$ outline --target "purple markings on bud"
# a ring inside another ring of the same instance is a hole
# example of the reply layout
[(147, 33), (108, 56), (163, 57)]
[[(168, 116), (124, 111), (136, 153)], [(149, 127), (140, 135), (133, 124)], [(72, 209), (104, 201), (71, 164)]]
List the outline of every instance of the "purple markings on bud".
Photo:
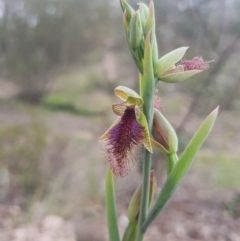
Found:
[(108, 164), (109, 164), (114, 175), (122, 177), (126, 176), (136, 161), (137, 158), (134, 152), (135, 152), (136, 148), (141, 146), (143, 142), (144, 136), (144, 127), (139, 124), (136, 119), (135, 111), (133, 107), (127, 107), (120, 121), (117, 125), (112, 128), (107, 139), (106, 148), (106, 157)]
[(209, 67), (209, 61), (204, 61), (202, 57), (196, 56), (198, 57), (195, 57), (191, 60), (181, 60), (181, 62), (176, 66), (182, 66), (184, 70), (184, 71), (195, 70), (207, 70)]

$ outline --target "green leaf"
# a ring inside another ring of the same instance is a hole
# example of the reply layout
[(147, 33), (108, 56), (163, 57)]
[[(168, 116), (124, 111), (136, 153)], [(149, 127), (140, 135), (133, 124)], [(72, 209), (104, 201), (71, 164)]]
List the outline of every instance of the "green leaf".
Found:
[(175, 64), (181, 60), (188, 48), (189, 47), (182, 47), (177, 49), (176, 49), (170, 52), (159, 59), (156, 63), (154, 67), (154, 72), (156, 76), (160, 79), (162, 78), (162, 74), (166, 71), (172, 68)]
[(210, 132), (216, 119), (218, 112), (218, 107), (213, 111), (211, 112), (201, 125), (195, 134), (182, 154), (179, 160), (174, 167), (168, 177), (164, 185), (152, 210), (151, 210), (142, 226), (142, 232), (145, 232), (147, 228), (163, 209), (169, 201), (171, 197), (183, 178), (190, 167), (196, 154), (206, 138)]
[(117, 217), (116, 210), (115, 193), (113, 175), (111, 169), (108, 167), (106, 175), (106, 192), (105, 199), (106, 205), (107, 219), (109, 236), (109, 240), (112, 241), (120, 241), (120, 238), (118, 228)]

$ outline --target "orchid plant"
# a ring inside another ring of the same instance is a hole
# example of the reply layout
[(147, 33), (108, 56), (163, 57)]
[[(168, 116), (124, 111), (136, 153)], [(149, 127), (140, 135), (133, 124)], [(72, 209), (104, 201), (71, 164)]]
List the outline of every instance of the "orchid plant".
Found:
[[(160, 58), (158, 56), (158, 49), (155, 31), (155, 24), (154, 5), (152, 0), (148, 6), (140, 2), (137, 12), (124, 0), (119, 0), (123, 11), (123, 21), (128, 45), (129, 49), (139, 71), (139, 94), (127, 87), (121, 86), (115, 88), (114, 93), (122, 101), (112, 106), (113, 112), (118, 116), (116, 120), (108, 130), (101, 136), (100, 140), (105, 141), (105, 154), (108, 166), (106, 176), (106, 206), (109, 236), (110, 241), (142, 241), (146, 230), (153, 221), (161, 212), (168, 202), (188, 170), (193, 160), (199, 149), (210, 132), (216, 119), (218, 111), (218, 107), (210, 113), (196, 132), (183, 152), (179, 157), (178, 154), (178, 138), (173, 127), (162, 113), (162, 105), (156, 89), (156, 85), (161, 82), (174, 83), (182, 81), (199, 73), (208, 69), (210, 61), (204, 61), (202, 57), (195, 57), (191, 60), (184, 60), (183, 57), (189, 47), (181, 47), (172, 51)], [(140, 161), (141, 157), (143, 166), (142, 171), (142, 182), (135, 192), (130, 202), (128, 210), (128, 215), (129, 223), (124, 233), (122, 238), (120, 238), (118, 227), (115, 196), (114, 181), (114, 177), (123, 177), (127, 175), (135, 163)], [(159, 151), (166, 156), (167, 164), (167, 178), (156, 200), (151, 207), (152, 202), (156, 185), (156, 181), (153, 170), (151, 170), (151, 158), (153, 151)]]

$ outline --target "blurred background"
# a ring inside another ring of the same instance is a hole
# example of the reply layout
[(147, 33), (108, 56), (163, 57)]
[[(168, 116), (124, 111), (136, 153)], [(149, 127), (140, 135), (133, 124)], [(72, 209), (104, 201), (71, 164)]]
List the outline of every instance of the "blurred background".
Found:
[[(120, 84), (138, 90), (138, 73), (127, 47), (122, 21), (122, 13), (118, 0), (0, 0), (0, 209), (0, 241), (50, 240), (61, 241), (108, 241), (104, 202), (104, 180), (106, 165), (103, 156), (103, 147), (98, 142), (98, 138), (116, 118), (111, 110), (112, 103), (118, 101), (113, 94), (113, 89)], [(190, 241), (195, 240), (214, 241), (240, 241), (240, 67), (240, 0), (155, 0), (156, 26), (160, 56), (176, 48), (183, 46), (190, 46), (185, 58), (190, 59), (196, 56), (203, 56), (205, 60), (215, 60), (208, 71), (179, 84), (169, 84), (159, 83), (158, 87), (164, 108), (163, 112), (176, 129), (179, 137), (179, 155), (201, 122), (216, 106), (220, 104), (220, 114), (211, 134), (198, 154), (193, 165), (168, 206), (147, 232), (146, 241)], [(127, 222), (126, 213), (129, 200), (141, 180), (138, 164), (125, 179), (116, 179), (117, 200), (120, 230), (122, 234)], [(156, 173), (158, 185), (157, 194), (166, 177), (164, 157), (154, 153), (153, 163)], [(136, 10), (138, 1), (132, 0), (131, 4)]]

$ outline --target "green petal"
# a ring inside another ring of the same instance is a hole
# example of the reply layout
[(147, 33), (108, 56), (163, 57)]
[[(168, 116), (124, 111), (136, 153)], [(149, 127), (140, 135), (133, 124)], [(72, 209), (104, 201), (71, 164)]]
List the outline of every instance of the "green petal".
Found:
[(184, 55), (186, 51), (189, 47), (183, 47), (176, 49), (170, 52), (159, 59), (156, 63), (154, 67), (154, 72), (157, 77), (161, 80), (162, 80), (162, 74), (166, 71), (172, 68), (175, 64), (181, 60)]
[(131, 89), (127, 87), (122, 86), (118, 86), (114, 91), (115, 95), (124, 101), (125, 101), (132, 104), (130, 105), (136, 105), (141, 106), (143, 104), (143, 100), (142, 99), (136, 92)]
[(181, 72), (176, 73), (168, 74), (162, 77), (161, 77), (160, 81), (166, 82), (169, 83), (174, 83), (183, 81), (197, 74), (202, 72), (204, 70), (191, 70), (187, 71)]
[(143, 126), (145, 130), (143, 144), (146, 149), (150, 152), (152, 153), (152, 148), (150, 139), (150, 135), (148, 127), (148, 125), (145, 115), (142, 113), (140, 117), (137, 121), (139, 122), (141, 126)]

